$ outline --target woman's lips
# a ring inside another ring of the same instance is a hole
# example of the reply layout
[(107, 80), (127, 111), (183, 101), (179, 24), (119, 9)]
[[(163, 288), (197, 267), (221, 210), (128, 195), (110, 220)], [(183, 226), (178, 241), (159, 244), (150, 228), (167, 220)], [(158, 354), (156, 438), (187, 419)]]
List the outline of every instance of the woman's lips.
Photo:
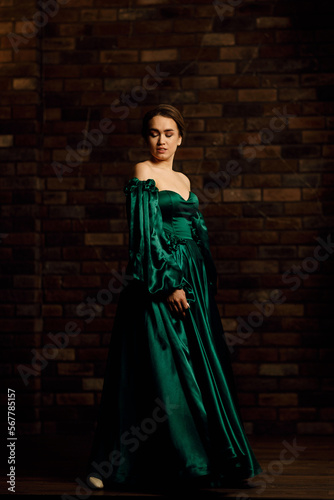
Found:
[(164, 148), (161, 148), (156, 150), (159, 152), (164, 152), (168, 149)]

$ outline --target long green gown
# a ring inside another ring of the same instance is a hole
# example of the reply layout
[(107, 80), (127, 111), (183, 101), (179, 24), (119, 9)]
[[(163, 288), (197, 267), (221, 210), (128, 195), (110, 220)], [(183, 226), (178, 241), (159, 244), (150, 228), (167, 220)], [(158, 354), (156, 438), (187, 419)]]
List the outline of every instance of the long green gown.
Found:
[[(163, 484), (206, 476), (211, 486), (223, 486), (225, 478), (250, 478), (262, 472), (249, 443), (243, 427), (231, 365), (230, 356), (215, 299), (217, 274), (210, 250), (208, 232), (202, 215), (198, 208), (199, 200), (194, 192), (190, 192), (187, 200), (174, 191), (166, 190), (159, 191), (153, 179), (142, 181), (134, 176), (124, 185), (129, 232), (129, 259), (126, 274), (129, 278), (120, 294), (111, 337), (101, 400), (93, 444), (86, 473), (102, 479), (106, 488), (116, 484), (130, 485), (158, 483)], [(166, 298), (173, 290), (184, 289), (189, 305), (185, 318), (177, 317), (169, 309)]]

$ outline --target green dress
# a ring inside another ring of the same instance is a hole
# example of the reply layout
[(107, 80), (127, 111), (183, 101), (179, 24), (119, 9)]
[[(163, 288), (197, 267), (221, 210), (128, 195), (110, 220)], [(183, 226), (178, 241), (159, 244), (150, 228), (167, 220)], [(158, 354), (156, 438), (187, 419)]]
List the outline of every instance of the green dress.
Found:
[[(142, 181), (134, 177), (124, 186), (129, 232), (129, 258), (124, 285), (119, 297), (111, 338), (95, 435), (86, 473), (102, 479), (106, 487), (118, 484), (164, 484), (206, 476), (211, 486), (223, 486), (225, 478), (250, 478), (263, 471), (254, 455), (244, 430), (240, 413), (229, 353), (215, 299), (217, 274), (210, 250), (208, 232), (202, 215), (198, 208), (199, 201), (195, 193), (190, 192), (187, 200), (174, 191), (166, 190), (159, 191), (153, 179)], [(165, 299), (174, 289), (184, 289), (189, 305), (185, 318), (178, 318), (171, 312)]]

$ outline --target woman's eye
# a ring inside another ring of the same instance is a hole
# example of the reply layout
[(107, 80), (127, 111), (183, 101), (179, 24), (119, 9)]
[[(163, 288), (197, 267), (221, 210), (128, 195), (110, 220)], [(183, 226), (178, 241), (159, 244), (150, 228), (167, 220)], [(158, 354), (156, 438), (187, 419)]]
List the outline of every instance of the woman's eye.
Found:
[[(149, 135), (154, 138), (159, 136), (157, 135), (159, 134), (155, 134), (155, 135), (152, 133), (149, 134)], [(174, 135), (172, 134), (170, 135), (166, 135), (167, 138), (170, 138)]]

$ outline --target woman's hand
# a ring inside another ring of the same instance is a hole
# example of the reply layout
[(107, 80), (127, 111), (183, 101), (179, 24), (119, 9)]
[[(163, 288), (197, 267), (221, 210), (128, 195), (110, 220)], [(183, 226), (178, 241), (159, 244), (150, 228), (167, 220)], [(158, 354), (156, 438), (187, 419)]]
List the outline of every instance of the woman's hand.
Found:
[(179, 315), (184, 318), (186, 315), (186, 310), (190, 307), (187, 302), (186, 295), (183, 289), (176, 289), (167, 298), (167, 302), (169, 306), (171, 312), (176, 314), (177, 316)]

